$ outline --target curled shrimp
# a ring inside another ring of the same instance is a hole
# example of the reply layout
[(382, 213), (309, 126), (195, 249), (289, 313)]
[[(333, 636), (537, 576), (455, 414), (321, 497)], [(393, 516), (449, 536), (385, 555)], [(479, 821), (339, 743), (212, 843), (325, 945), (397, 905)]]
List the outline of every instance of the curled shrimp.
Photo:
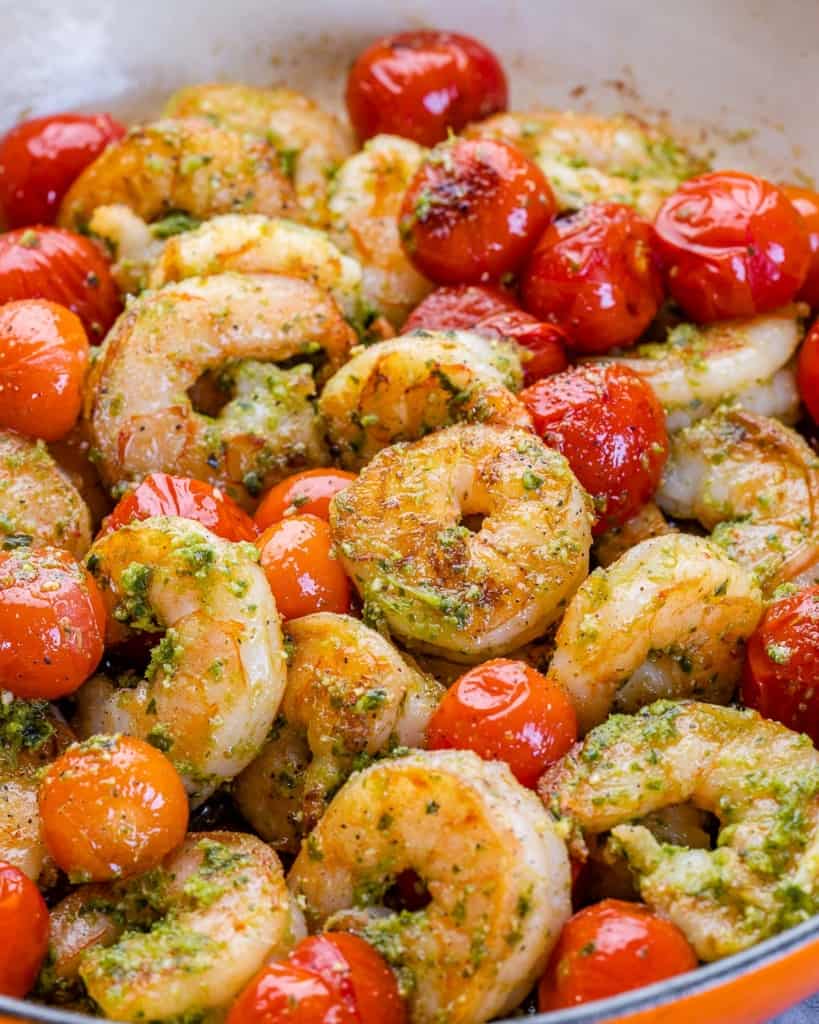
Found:
[[(643, 900), (681, 928), (701, 959), (709, 961), (740, 951), (811, 916), (819, 910), (819, 754), (809, 739), (753, 712), (692, 702), (658, 701), (633, 716), (616, 715), (599, 727), (542, 778), (539, 788), (577, 858), (585, 856), (585, 838), (610, 832), (612, 853), (625, 855)], [(720, 830), (715, 849), (692, 849), (660, 841), (638, 819), (667, 806), (689, 802), (719, 818)]]
[(322, 815), (331, 796), (356, 766), (395, 747), (422, 747), (427, 723), (444, 691), (434, 680), (419, 671), (378, 633), (352, 617), (320, 612), (288, 623), (284, 630), (289, 649), (286, 689), (272, 736), (259, 755), (235, 782), (233, 793), (240, 809), (256, 831), (275, 846), (297, 852), (301, 837), (311, 830)]
[(331, 529), (343, 564), (365, 601), (365, 613), (409, 645), (454, 661), (470, 663), (508, 652), (542, 635), (556, 619), (589, 570), (591, 502), (562, 457), (528, 431), (456, 424), (411, 444), (397, 444), (378, 453), (349, 488), (334, 497), (331, 507)]
[(612, 528), (595, 539), (593, 552), (599, 565), (605, 568), (612, 564), (628, 550), (644, 540), (677, 532), (676, 528), (667, 521), (659, 507), (653, 502), (648, 502), (631, 518), (620, 526)]
[[(312, 401), (315, 385), (311, 360), (322, 357), (325, 374), (342, 362), (355, 336), (332, 299), (316, 286), (294, 278), (266, 275), (223, 274), (169, 285), (134, 301), (109, 332), (89, 380), (84, 411), (99, 455), (98, 468), (109, 487), (137, 480), (158, 470), (203, 479), (221, 487), (248, 507), (262, 491), (300, 466), (327, 464), (322, 435)], [(213, 417), (195, 411), (189, 391), (205, 376), (218, 396), (231, 398)], [(285, 360), (297, 364), (286, 370), (274, 365)]]
[(134, 523), (100, 537), (92, 547), (86, 563), (100, 586), (109, 611), (107, 642), (116, 646), (135, 634), (165, 634), (153, 648), (143, 677), (129, 670), (116, 679), (97, 674), (78, 691), (75, 725), (81, 737), (122, 732), (145, 739), (162, 749), (177, 767), (194, 799), (203, 800), (220, 781), (233, 778), (257, 755), (274, 720), (284, 689), (286, 674), (284, 650), (275, 604), (252, 545), (227, 543), (194, 521), (173, 517), (159, 517)]
[(462, 421), (531, 429), (531, 418), (513, 393), (523, 385), (520, 358), (513, 344), (465, 332), (436, 333), (420, 331), (378, 343), (356, 353), (325, 385), (318, 404), (326, 424), (330, 443), (345, 467), (360, 469), (381, 449), (396, 442), (415, 440), (438, 428)]
[(686, 534), (674, 534), (641, 541), (606, 569), (594, 570), (570, 601), (556, 637), (549, 677), (564, 686), (574, 701), (582, 733), (603, 721), (612, 709), (632, 711), (660, 697), (698, 697), (714, 703), (728, 703), (741, 674), (743, 643), (754, 629), (762, 612), (762, 596), (750, 574), (710, 541)]
[[(484, 761), (469, 751), (420, 752), (380, 762), (353, 776), (341, 789), (305, 843), (287, 880), (301, 902), (311, 927), (335, 926), (356, 929), (398, 968), (413, 1024), (428, 1024), (445, 1019), (452, 1024), (479, 1024), (516, 1007), (539, 975), (570, 911), (568, 861), (565, 848), (536, 797), (517, 783), (504, 763)], [(383, 906), (383, 896), (399, 874), (410, 870), (417, 873), (429, 893), (430, 903), (420, 911), (396, 913)]]

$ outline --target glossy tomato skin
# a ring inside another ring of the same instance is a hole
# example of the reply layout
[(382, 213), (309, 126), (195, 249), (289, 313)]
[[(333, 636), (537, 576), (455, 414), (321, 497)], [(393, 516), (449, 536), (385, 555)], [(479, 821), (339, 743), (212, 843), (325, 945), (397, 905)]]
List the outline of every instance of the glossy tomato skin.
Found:
[(665, 267), (668, 290), (689, 316), (702, 323), (728, 318), (751, 316), (777, 308), (793, 299), (804, 283), (812, 259), (805, 222), (782, 191), (766, 180), (736, 171), (713, 172), (686, 181), (662, 204), (654, 224), (657, 247)]
[(0, 139), (0, 223), (4, 221), (8, 228), (53, 223), (62, 198), (76, 177), (111, 143), (125, 134), (125, 127), (107, 114), (82, 115), (74, 114), (62, 114), (32, 119), (18, 124)]
[(0, 552), (0, 675), (4, 686), (18, 697), (55, 699), (74, 692), (96, 668), (103, 654), (105, 626), (105, 611), (102, 597), (92, 577), (65, 550), (43, 547)]
[(543, 378), (565, 370), (569, 366), (566, 349), (570, 343), (565, 331), (553, 324), (538, 320), (522, 310), (514, 310), (487, 317), (477, 322), (473, 329), (478, 333), (512, 340), (525, 349), (529, 357), (523, 361), (524, 383), (530, 385)]
[(565, 754), (577, 739), (577, 721), (572, 703), (563, 689), (524, 662), (507, 659), (493, 659), (469, 670), (450, 687), (430, 721), (427, 731), (427, 748), (432, 749), (470, 749), (486, 760), (504, 760), (521, 784), (533, 788), (547, 766)]
[(0, 235), (0, 304), (21, 299), (41, 298), (66, 306), (80, 318), (93, 344), (101, 341), (122, 309), (119, 293), (106, 259), (99, 248), (90, 240), (59, 227), (36, 227), (16, 230)]
[(616, 346), (624, 347), (635, 343), (657, 313), (663, 298), (662, 274), (653, 247), (651, 226), (624, 204), (599, 202), (589, 204), (571, 215), (559, 218), (542, 235), (522, 275), (521, 294), (524, 308), (539, 319), (554, 323), (565, 331), (574, 350), (585, 353), (603, 353)]
[(259, 529), (263, 530), (274, 523), (296, 514), (309, 514), (329, 522), (329, 505), (334, 495), (347, 488), (356, 478), (355, 474), (331, 468), (324, 468), (305, 471), (292, 475), (270, 489), (260, 503), (254, 516), (255, 522)]
[(19, 868), (0, 860), (0, 934), (3, 938), (0, 954), (0, 995), (23, 998), (33, 986), (48, 948), (49, 926), (49, 914), (45, 903), (36, 885)]
[(495, 280), (515, 270), (523, 263), (556, 211), (555, 197), (542, 171), (519, 150), (507, 143), (489, 139), (460, 139), (441, 144), (425, 159), (406, 191), (398, 221), (405, 251), (420, 272), (439, 284), (477, 283)]
[(657, 488), (668, 454), (668, 440), (663, 409), (650, 386), (631, 370), (615, 364), (590, 364), (576, 367), (543, 380), (522, 392), (520, 398), (531, 414), (536, 431), (550, 447), (556, 448), (566, 457), (576, 476), (593, 498), (597, 515), (594, 531), (597, 535), (628, 520), (648, 501)]
[(349, 73), (346, 90), (346, 103), (350, 118), (360, 142), (380, 133), (400, 135), (427, 147), (446, 139), (449, 129), (457, 132), (469, 122), (506, 109), (508, 96), (506, 76), (496, 56), (480, 42), (460, 34), (430, 30), (418, 30), (385, 37), (375, 42), (358, 56)]
[(795, 299), (806, 302), (815, 310), (819, 309), (819, 194), (813, 191), (795, 186), (782, 186), (782, 190), (801, 217), (807, 230), (811, 256), (808, 273), (802, 286)]
[(809, 330), (799, 352), (797, 364), (797, 383), (801, 399), (814, 422), (819, 424), (819, 321), (816, 321)]
[(227, 1024), (362, 1024), (359, 1019), (324, 980), (310, 971), (304, 970), (285, 961), (268, 964), (248, 984), (236, 1000), (227, 1017)]

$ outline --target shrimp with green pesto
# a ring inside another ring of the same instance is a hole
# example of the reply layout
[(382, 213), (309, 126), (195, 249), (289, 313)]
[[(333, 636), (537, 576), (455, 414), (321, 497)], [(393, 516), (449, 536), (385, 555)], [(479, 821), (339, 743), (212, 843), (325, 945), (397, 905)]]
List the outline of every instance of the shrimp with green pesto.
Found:
[[(387, 958), (397, 970), (413, 1024), (480, 1024), (517, 1007), (539, 976), (570, 912), (570, 877), (566, 849), (535, 795), (517, 783), (505, 763), (484, 761), (467, 751), (419, 752), (379, 762), (352, 777), (335, 796), (322, 819), (304, 843), (287, 880), (303, 907), (311, 929), (336, 927), (357, 931)], [(397, 913), (384, 906), (383, 897), (398, 875), (413, 870), (429, 892), (430, 902), (423, 910)]]
[(593, 547), (593, 553), (599, 565), (606, 569), (628, 550), (644, 540), (677, 532), (677, 528), (667, 520), (658, 506), (653, 501), (649, 501), (632, 517), (621, 525), (610, 529), (596, 538)]

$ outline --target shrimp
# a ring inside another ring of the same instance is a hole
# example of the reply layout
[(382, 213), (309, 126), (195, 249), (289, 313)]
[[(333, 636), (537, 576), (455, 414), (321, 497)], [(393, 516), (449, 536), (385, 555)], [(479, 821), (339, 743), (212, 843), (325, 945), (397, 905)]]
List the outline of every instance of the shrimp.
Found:
[[(303, 846), (287, 880), (313, 927), (348, 927), (358, 931), (397, 967), (413, 1024), (479, 1024), (515, 1008), (539, 976), (570, 912), (570, 882), (567, 852), (535, 795), (518, 784), (504, 763), (487, 762), (466, 751), (419, 752), (377, 763), (347, 781)], [(382, 905), (383, 896), (399, 874), (414, 870), (426, 887), (431, 901), (422, 911), (395, 913)]]
[(332, 237), (343, 251), (355, 257), (363, 267), (363, 291), (365, 300), (396, 327), (400, 327), (409, 313), (434, 286), (415, 270), (403, 249), (399, 233), (398, 218), (405, 191), (422, 162), (426, 150), (410, 140), (389, 135), (379, 135), (367, 142), (362, 150), (343, 163), (334, 179), (329, 206)]
[(573, 210), (593, 201), (614, 201), (633, 205), (642, 216), (652, 220), (663, 200), (674, 191), (682, 181), (706, 170), (707, 165), (689, 152), (663, 131), (631, 115), (603, 116), (545, 109), (528, 112), (498, 114), (469, 126), (467, 136), (487, 136), (513, 142), (539, 165), (551, 184), (561, 210)]
[[(319, 423), (311, 400), (315, 386), (310, 359), (322, 356), (326, 374), (343, 361), (355, 335), (330, 297), (312, 284), (289, 277), (223, 274), (201, 279), (195, 278), (142, 295), (118, 320), (107, 337), (89, 380), (84, 413), (99, 454), (98, 467), (107, 485), (116, 486), (140, 480), (147, 473), (160, 470), (210, 481), (250, 508), (261, 491), (301, 466), (326, 464), (327, 458)], [(195, 411), (188, 391), (206, 374), (223, 400), (226, 393), (233, 396), (214, 417)], [(279, 368), (274, 362), (297, 359), (302, 360), (290, 369)]]
[(190, 519), (159, 517), (137, 522), (100, 537), (92, 547), (86, 562), (101, 588), (110, 613), (106, 640), (115, 646), (134, 634), (166, 633), (153, 648), (143, 679), (131, 670), (114, 680), (98, 674), (78, 691), (75, 726), (81, 737), (122, 732), (148, 740), (165, 752), (178, 769), (195, 801), (205, 799), (222, 780), (231, 779), (251, 762), (261, 748), (278, 710), (286, 679), (285, 658), (277, 610), (253, 546), (227, 542)]
[(297, 852), (300, 838), (312, 829), (322, 815), (331, 796), (357, 765), (397, 746), (422, 747), (427, 723), (444, 691), (435, 681), (421, 673), (381, 635), (350, 616), (319, 612), (288, 623), (284, 631), (290, 651), (285, 692), (274, 733), (258, 757), (235, 782), (233, 793), (240, 809), (255, 830), (276, 847)]
[(593, 552), (600, 566), (605, 568), (612, 564), (629, 549), (644, 540), (677, 532), (676, 528), (667, 521), (658, 506), (653, 502), (648, 502), (630, 519), (618, 527), (614, 527), (596, 538), (593, 548)]
[(743, 643), (754, 629), (762, 613), (762, 596), (751, 575), (710, 541), (686, 534), (674, 534), (645, 540), (629, 550), (608, 568), (595, 570), (572, 597), (557, 633), (555, 652), (548, 675), (566, 689), (574, 701), (581, 734), (603, 721), (612, 709), (632, 711), (660, 697), (699, 697), (713, 703), (728, 703), (741, 674)]
[(331, 505), (331, 530), (343, 564), (365, 601), (365, 619), (379, 623), (410, 646), (458, 662), (473, 663), (508, 652), (542, 635), (586, 576), (591, 542), (591, 504), (564, 458), (528, 431), (456, 424), (414, 443), (394, 445), (379, 452), (350, 487), (335, 496)]
[(515, 345), (466, 332), (437, 333), (421, 331), (380, 342), (356, 353), (326, 384), (318, 403), (325, 421), (330, 443), (345, 467), (360, 469), (381, 449), (396, 442), (415, 440), (440, 427), (461, 421), (531, 429), (531, 420), (524, 406), (511, 394), (522, 386), (522, 369)]
[[(583, 858), (586, 837), (611, 832), (609, 847), (626, 858), (644, 901), (683, 930), (701, 960), (710, 961), (738, 952), (819, 912), (819, 754), (807, 737), (749, 711), (690, 702), (658, 701), (633, 716), (616, 715), (594, 730), (540, 780), (539, 790), (576, 856)], [(662, 808), (688, 802), (717, 816), (721, 826), (715, 849), (692, 849), (660, 841), (641, 823), (632, 821)]]
[[(104, 517), (111, 511), (112, 505), (110, 495), (101, 480), (94, 461), (96, 454), (90, 436), (87, 422), (80, 418), (72, 429), (62, 440), (48, 443), (48, 451), (62, 473), (67, 476), (88, 509), (92, 531), (96, 530)], [(87, 549), (87, 544), (82, 550), (83, 555)]]
[(49, 545), (66, 549), (79, 559), (87, 550), (91, 540), (91, 522), (89, 509), (72, 483), (54, 461), (43, 442), (29, 439), (10, 431), (0, 430), (0, 537), (6, 547), (24, 544)]

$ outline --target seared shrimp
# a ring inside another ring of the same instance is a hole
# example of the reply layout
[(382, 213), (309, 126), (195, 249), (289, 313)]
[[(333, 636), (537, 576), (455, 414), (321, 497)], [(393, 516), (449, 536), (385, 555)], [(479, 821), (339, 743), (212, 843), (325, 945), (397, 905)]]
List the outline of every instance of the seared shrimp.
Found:
[[(540, 974), (570, 910), (568, 861), (565, 848), (534, 794), (520, 786), (503, 763), (484, 761), (469, 751), (422, 752), (377, 763), (353, 777), (341, 789), (305, 843), (287, 881), (302, 902), (311, 927), (336, 926), (357, 929), (398, 968), (413, 1024), (430, 1024), (444, 1020), (454, 1024), (480, 1024), (515, 1008)], [(382, 905), (383, 895), (401, 872), (414, 870), (429, 891), (430, 902), (423, 910), (398, 914)]]
[(345, 466), (357, 469), (368, 463), (379, 450), (395, 442), (417, 440), (434, 430), (461, 421), (531, 429), (531, 419), (522, 404), (511, 394), (523, 385), (519, 354), (512, 344), (466, 332), (417, 332), (381, 342), (356, 353), (326, 384), (318, 404), (325, 421), (331, 446)]
[(331, 525), (340, 558), (365, 601), (365, 613), (411, 646), (455, 661), (471, 663), (510, 651), (540, 636), (555, 621), (589, 569), (591, 503), (563, 457), (527, 431), (458, 424), (414, 443), (396, 445), (380, 451), (348, 489), (336, 495), (331, 506)]
[(583, 583), (569, 604), (556, 636), (556, 649), (548, 674), (572, 695), (582, 733), (601, 722), (612, 709), (632, 711), (660, 697), (699, 697), (714, 703), (728, 703), (734, 691), (742, 668), (741, 648), (762, 614), (762, 596), (750, 574), (709, 541), (684, 533), (648, 539), (633, 547), (608, 568), (595, 570)]
[[(251, 507), (259, 493), (298, 467), (326, 463), (326, 454), (313, 404), (314, 382), (309, 359), (322, 356), (327, 373), (341, 364), (355, 336), (332, 299), (314, 285), (289, 277), (225, 274), (173, 284), (138, 298), (119, 319), (106, 339), (88, 382), (85, 411), (99, 454), (99, 469), (109, 486), (137, 481), (149, 472), (162, 470), (212, 482)], [(215, 377), (216, 390), (233, 395), (213, 418), (195, 411), (188, 392), (205, 373)], [(274, 362), (303, 360), (291, 369), (279, 369)]]
[(352, 617), (322, 612), (289, 622), (284, 630), (289, 652), (286, 689), (273, 735), (255, 761), (237, 779), (233, 792), (240, 809), (256, 831), (276, 847), (297, 852), (300, 838), (311, 830), (324, 812), (328, 800), (357, 765), (394, 747), (422, 747), (426, 726), (443, 693), (443, 688), (415, 668), (381, 635)]
[[(584, 837), (610, 831), (614, 853), (624, 853), (644, 901), (682, 929), (700, 958), (709, 961), (740, 951), (819, 912), (819, 754), (809, 739), (753, 712), (696, 703), (660, 701), (632, 716), (616, 715), (599, 727), (542, 778), (539, 789), (578, 858), (584, 857)], [(718, 817), (721, 827), (715, 849), (690, 849), (657, 840), (650, 830), (633, 820), (665, 807), (688, 801)]]
[(98, 538), (92, 547), (86, 563), (100, 585), (109, 610), (108, 642), (116, 644), (134, 633), (166, 633), (153, 649), (143, 679), (128, 671), (114, 681), (98, 674), (78, 691), (75, 725), (81, 736), (122, 732), (146, 739), (163, 750), (180, 771), (193, 798), (203, 799), (220, 781), (233, 778), (254, 758), (262, 746), (279, 707), (286, 679), (285, 657), (276, 606), (252, 545), (227, 543), (194, 521), (166, 516), (135, 523)]
[(335, 177), (330, 202), (330, 225), (333, 237), (343, 251), (355, 257), (363, 267), (363, 290), (365, 299), (397, 328), (401, 325), (409, 313), (432, 288), (432, 284), (415, 270), (403, 249), (399, 235), (398, 218), (405, 191), (424, 158), (425, 150), (410, 140), (389, 135), (379, 135), (367, 142), (362, 150), (344, 162)]
[(628, 550), (644, 540), (677, 532), (676, 528), (667, 521), (659, 507), (653, 502), (649, 502), (621, 526), (612, 528), (595, 539), (593, 551), (599, 565), (605, 568), (613, 563)]

